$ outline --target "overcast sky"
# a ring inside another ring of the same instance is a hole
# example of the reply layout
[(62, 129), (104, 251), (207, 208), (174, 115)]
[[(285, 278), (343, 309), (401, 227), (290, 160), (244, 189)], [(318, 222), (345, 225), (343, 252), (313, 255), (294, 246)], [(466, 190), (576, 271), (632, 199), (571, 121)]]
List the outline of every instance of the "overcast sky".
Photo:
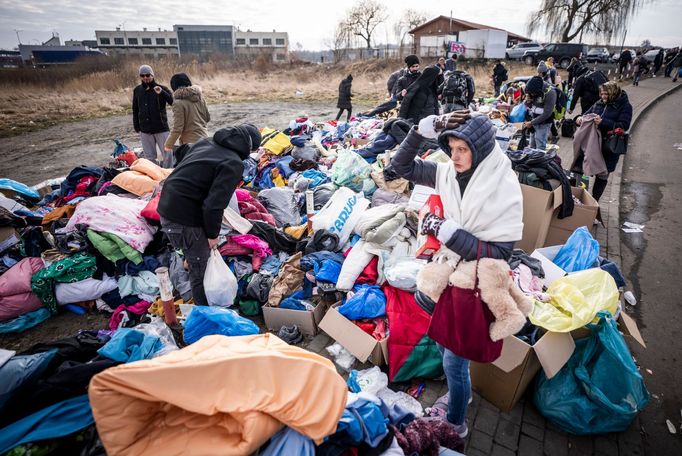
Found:
[[(192, 2), (185, 0), (146, 1), (134, 0), (85, 1), (81, 0), (0, 0), (0, 48), (11, 49), (17, 47), (17, 29), (22, 43), (38, 44), (50, 37), (53, 31), (58, 32), (62, 39), (95, 39), (94, 29), (111, 30), (122, 24), (126, 30), (157, 29), (172, 29), (173, 24), (230, 24), (238, 26), (243, 30), (268, 31), (274, 29), (288, 32), (292, 50), (297, 50), (297, 43), (309, 50), (325, 49), (335, 25), (343, 17), (345, 10), (354, 2), (344, 0), (340, 1), (234, 0), (197, 0)], [(527, 14), (540, 5), (540, 0), (515, 0), (503, 2), (490, 0), (451, 1), (435, 0), (393, 0), (382, 2), (389, 6), (390, 16), (387, 26), (376, 30), (376, 43), (396, 42), (391, 24), (397, 20), (406, 8), (415, 8), (424, 12), (428, 18), (450, 14), (450, 7), (454, 17), (506, 29), (525, 36)], [(654, 45), (675, 46), (682, 44), (682, 0), (659, 0), (642, 8), (629, 25), (626, 44), (636, 45), (649, 38)], [(540, 34), (533, 37), (541, 40), (546, 38)]]

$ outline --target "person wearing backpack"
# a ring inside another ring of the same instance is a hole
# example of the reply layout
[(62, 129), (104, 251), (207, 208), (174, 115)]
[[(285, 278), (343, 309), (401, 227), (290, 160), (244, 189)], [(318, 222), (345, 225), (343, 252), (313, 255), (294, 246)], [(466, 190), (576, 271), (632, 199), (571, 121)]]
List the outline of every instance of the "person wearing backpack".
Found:
[(567, 113), (572, 114), (579, 98), (580, 99), (581, 111), (583, 113), (587, 112), (599, 99), (599, 87), (609, 79), (600, 70), (589, 71), (586, 67), (582, 66), (573, 70), (578, 73), (574, 86), (573, 96)]
[(462, 70), (457, 70), (446, 74), (447, 78), (443, 84), (439, 88), (439, 95), (441, 96), (444, 107), (444, 113), (448, 113), (457, 110), (465, 109), (473, 100), (475, 95), (475, 84), (473, 79), (469, 74)]
[(493, 69), (492, 80), (495, 90), (495, 97), (499, 96), (500, 92), (500, 88), (504, 82), (508, 80), (508, 74), (507, 70), (501, 60), (497, 60), (495, 65)]
[(530, 117), (529, 121), (524, 122), (524, 128), (528, 130), (532, 129), (530, 137), (530, 147), (534, 149), (546, 150), (547, 141), (551, 127), (554, 121), (554, 112), (557, 101), (557, 89), (550, 84), (546, 82), (539, 76), (535, 76), (530, 79), (526, 85), (526, 98), (525, 102)]

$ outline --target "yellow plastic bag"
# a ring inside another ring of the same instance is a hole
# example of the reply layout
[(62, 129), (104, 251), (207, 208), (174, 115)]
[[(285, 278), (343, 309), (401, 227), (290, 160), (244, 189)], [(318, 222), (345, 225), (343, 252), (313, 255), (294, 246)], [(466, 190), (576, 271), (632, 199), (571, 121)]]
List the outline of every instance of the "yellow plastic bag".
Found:
[(274, 155), (280, 155), (292, 148), (292, 145), (289, 136), (277, 130), (265, 127), (266, 128), (261, 129), (261, 135), (262, 137), (261, 146)]
[(611, 275), (600, 269), (594, 268), (568, 275), (553, 282), (549, 287), (547, 291), (551, 298), (549, 302), (542, 302), (536, 301), (534, 308), (528, 319), (534, 324), (554, 332), (569, 332), (584, 326), (593, 321), (598, 311), (605, 310), (615, 315), (618, 307), (619, 293), (615, 282)]

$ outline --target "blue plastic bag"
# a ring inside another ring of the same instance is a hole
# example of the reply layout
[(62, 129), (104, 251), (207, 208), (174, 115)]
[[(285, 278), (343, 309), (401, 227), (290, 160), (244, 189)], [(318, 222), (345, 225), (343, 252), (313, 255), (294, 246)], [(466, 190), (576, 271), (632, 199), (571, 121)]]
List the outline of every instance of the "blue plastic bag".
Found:
[(220, 335), (231, 336), (252, 335), (260, 333), (257, 325), (250, 320), (239, 316), (235, 311), (228, 309), (219, 307), (199, 306), (194, 306), (185, 323), (184, 330), (184, 339), (186, 343), (190, 344), (195, 342), (207, 335)]
[(552, 379), (547, 379), (543, 372), (539, 374), (534, 397), (534, 402), (540, 413), (562, 430), (578, 435), (599, 434), (625, 431), (637, 415), (649, 401), (649, 394), (622, 336), (618, 330), (616, 323), (608, 312), (599, 312), (600, 320), (597, 324), (587, 325), (593, 331), (590, 337), (576, 341), (576, 349), (566, 365)]
[(115, 146), (114, 151), (111, 155), (114, 159), (115, 158), (127, 152), (130, 148), (124, 144), (118, 139), (114, 139)]
[(524, 103), (521, 103), (513, 107), (509, 117), (509, 121), (513, 123), (517, 123), (524, 122), (526, 117), (527, 109)]
[(117, 330), (113, 337), (102, 347), (96, 352), (100, 355), (115, 361), (127, 363), (152, 358), (154, 354), (164, 348), (163, 343), (160, 338), (132, 328), (122, 328)]
[(386, 298), (379, 286), (373, 285), (362, 284), (354, 286), (354, 292), (353, 296), (347, 299), (345, 303), (338, 307), (338, 311), (343, 315), (350, 320), (358, 320), (375, 318), (385, 316), (386, 312)]
[(0, 334), (13, 333), (20, 333), (37, 325), (50, 318), (51, 312), (46, 308), (44, 307), (34, 311), (25, 313), (12, 319), (0, 323)]
[(22, 196), (31, 199), (35, 199), (36, 201), (41, 199), (41, 195), (35, 191), (35, 190), (20, 182), (18, 182), (8, 178), (0, 178), (0, 189), (4, 189), (13, 191)]
[(557, 254), (553, 261), (558, 266), (570, 273), (585, 270), (594, 267), (599, 255), (599, 243), (592, 237), (587, 228), (583, 226), (575, 230)]

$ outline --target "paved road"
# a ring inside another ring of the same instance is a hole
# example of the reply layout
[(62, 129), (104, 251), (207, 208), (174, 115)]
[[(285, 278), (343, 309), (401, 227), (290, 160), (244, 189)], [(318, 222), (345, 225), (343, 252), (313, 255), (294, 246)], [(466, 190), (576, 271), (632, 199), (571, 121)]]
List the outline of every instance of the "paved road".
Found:
[[(680, 107), (682, 100), (682, 91), (678, 91), (659, 102), (640, 120), (633, 133), (629, 151), (624, 164), (623, 182), (620, 210), (621, 222), (629, 221), (646, 226), (642, 234), (627, 234), (621, 231), (623, 270), (628, 281), (639, 301), (635, 307), (628, 309), (636, 318), (647, 343), (647, 349), (634, 348), (633, 354), (641, 367), (652, 399), (640, 418), (646, 455), (663, 455), (682, 454), (681, 410), (682, 406), (682, 310), (681, 302), (682, 290), (682, 134)], [(666, 428), (665, 419), (669, 419), (677, 428), (677, 435), (671, 435)]]

